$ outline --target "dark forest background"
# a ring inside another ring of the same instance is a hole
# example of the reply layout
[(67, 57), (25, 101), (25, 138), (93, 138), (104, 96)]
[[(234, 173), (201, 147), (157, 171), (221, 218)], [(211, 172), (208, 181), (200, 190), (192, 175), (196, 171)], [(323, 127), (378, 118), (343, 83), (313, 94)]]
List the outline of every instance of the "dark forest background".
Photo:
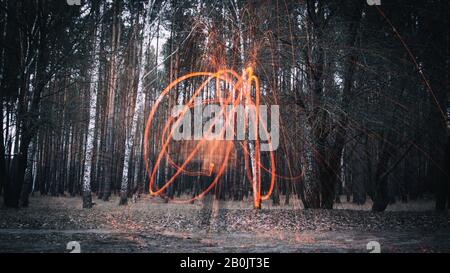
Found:
[[(169, 82), (191, 71), (216, 71), (220, 66), (240, 71), (251, 63), (261, 81), (264, 104), (279, 104), (281, 112), (280, 148), (275, 153), (278, 174), (296, 179), (277, 179), (272, 199), (274, 204), (287, 203), (294, 196), (298, 196), (305, 208), (332, 208), (342, 194), (350, 201), (361, 205), (372, 199), (374, 211), (384, 211), (389, 203), (434, 198), (437, 210), (446, 210), (450, 204), (448, 114), (450, 53), (449, 48), (449, 0), (382, 0), (381, 6), (370, 6), (363, 0), (328, 1), (321, 0), (225, 1), (187, 0), (83, 1), (81, 6), (70, 6), (63, 0), (0, 0), (0, 117), (2, 124), (0, 138), (0, 191), (6, 207), (27, 207), (30, 194), (83, 196), (84, 208), (92, 207), (92, 196), (107, 202), (112, 195), (121, 195), (120, 202), (124, 206), (131, 195), (148, 193), (148, 180), (143, 161), (143, 133), (149, 110), (159, 94)], [(212, 192), (217, 199), (238, 201), (252, 195), (242, 160), (236, 160)], [(165, 196), (168, 200), (181, 195), (194, 195), (205, 187), (205, 178), (181, 176), (167, 191)], [(163, 185), (173, 171), (165, 162), (158, 171), (157, 183)], [(188, 97), (195, 85), (178, 86), (173, 101)], [(157, 115), (154, 130), (161, 127), (169, 112), (169, 101)], [(152, 161), (161, 144), (157, 134), (153, 133), (149, 153)], [(263, 175), (263, 190), (267, 185), (267, 177)], [(237, 158), (244, 156), (238, 150)]]

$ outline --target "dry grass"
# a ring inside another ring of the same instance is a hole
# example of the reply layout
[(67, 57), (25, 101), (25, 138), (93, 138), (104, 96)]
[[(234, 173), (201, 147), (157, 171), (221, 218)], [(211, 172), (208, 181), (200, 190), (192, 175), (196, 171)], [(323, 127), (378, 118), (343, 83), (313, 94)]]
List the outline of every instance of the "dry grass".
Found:
[[(165, 203), (160, 197), (151, 197), (148, 195), (144, 195), (133, 203), (130, 197), (128, 206), (118, 206), (119, 200), (118, 196), (112, 196), (109, 202), (98, 200), (94, 197), (93, 200), (96, 203), (95, 208), (102, 211), (120, 210), (121, 211), (130, 210), (143, 211), (149, 210), (168, 209), (172, 211), (199, 210), (203, 208), (207, 202), (206, 200), (199, 200), (192, 204)], [(82, 207), (82, 200), (78, 197), (58, 197), (40, 196), (37, 193), (34, 197), (30, 198), (30, 207), (36, 207), (43, 208), (47, 207), (52, 208), (64, 208), (64, 207), (76, 209)], [(418, 200), (405, 203), (399, 202), (391, 204), (387, 207), (386, 211), (393, 211), (397, 212), (406, 211), (416, 211), (420, 212), (427, 211), (434, 211), (435, 204), (433, 200)], [(264, 201), (262, 205), (264, 209), (272, 210), (281, 209), (303, 209), (303, 203), (296, 197), (292, 197), (288, 205), (285, 204), (285, 197), (280, 195), (281, 205), (273, 205), (273, 201)], [(232, 210), (253, 209), (253, 203), (251, 198), (240, 202), (236, 201), (214, 201), (212, 205), (225, 209)], [(346, 202), (343, 195), (340, 203), (334, 204), (334, 209), (339, 210), (371, 211), (372, 202), (369, 198), (364, 205), (358, 205), (350, 202)], [(0, 198), (1, 206), (3, 205), (2, 198)], [(188, 198), (186, 196), (179, 199)]]

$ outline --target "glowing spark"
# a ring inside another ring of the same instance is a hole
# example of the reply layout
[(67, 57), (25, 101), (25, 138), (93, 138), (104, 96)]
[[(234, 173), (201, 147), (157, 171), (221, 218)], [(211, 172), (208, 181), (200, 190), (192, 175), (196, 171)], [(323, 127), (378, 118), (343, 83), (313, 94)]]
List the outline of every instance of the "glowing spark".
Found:
[[(223, 137), (226, 127), (232, 127), (234, 116), (239, 105), (254, 106), (257, 113), (251, 117), (253, 124), (258, 124), (262, 128), (268, 142), (269, 147), (272, 147), (267, 129), (262, 120), (259, 112), (260, 98), (260, 91), (259, 80), (253, 73), (253, 68), (249, 67), (244, 71), (242, 76), (230, 69), (220, 70), (216, 73), (204, 72), (194, 72), (181, 77), (170, 83), (162, 92), (153, 105), (147, 120), (144, 136), (144, 160), (147, 173), (150, 178), (149, 189), (151, 195), (163, 195), (165, 190), (171, 185), (180, 174), (192, 176), (214, 176), (213, 181), (202, 192), (187, 200), (173, 200), (179, 203), (188, 203), (203, 197), (218, 183), (228, 165), (235, 147), (232, 141), (223, 141), (224, 145), (219, 144), (205, 138), (212, 131), (213, 125), (211, 125), (187, 156), (183, 158), (184, 162), (178, 165), (171, 159), (169, 154), (171, 141), (175, 126), (170, 129), (172, 125), (178, 125), (188, 111), (195, 106), (196, 98), (201, 98), (201, 92), (215, 79), (218, 100), (202, 100), (202, 104), (206, 104), (219, 101), (221, 110), (219, 116), (224, 116), (224, 125), (220, 132)], [(162, 145), (152, 169), (149, 165), (148, 142), (152, 121), (162, 101), (178, 85), (187, 80), (191, 80), (198, 77), (207, 77), (195, 91), (180, 114), (177, 118), (170, 116), (164, 125), (161, 140)], [(257, 137), (253, 140), (254, 151), (251, 155), (248, 148), (249, 143), (246, 139), (242, 144), (247, 177), (253, 190), (254, 206), (259, 207), (262, 200), (268, 200), (272, 193), (277, 175), (275, 171), (275, 158), (272, 148), (269, 153), (270, 163), (269, 169), (261, 165), (261, 159), (258, 126), (254, 126), (253, 134)], [(206, 164), (204, 170), (196, 171), (188, 170), (187, 166), (199, 152), (200, 148), (205, 146), (207, 144), (209, 156), (222, 155), (221, 161)], [(156, 188), (155, 181), (157, 171), (164, 157), (170, 166), (176, 171), (161, 188)], [(270, 182), (266, 194), (261, 195), (261, 169), (270, 174)], [(254, 169), (249, 168), (248, 155), (253, 156)], [(222, 93), (220, 83), (230, 88), (227, 94)], [(231, 104), (231, 110), (226, 106)], [(252, 95), (252, 89), (254, 93), (254, 99)]]

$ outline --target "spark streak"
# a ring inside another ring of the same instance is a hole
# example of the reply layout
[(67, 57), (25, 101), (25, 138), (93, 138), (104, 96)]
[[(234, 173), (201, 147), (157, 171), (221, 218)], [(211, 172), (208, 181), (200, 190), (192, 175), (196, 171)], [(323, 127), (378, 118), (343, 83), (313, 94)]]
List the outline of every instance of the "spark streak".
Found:
[[(213, 177), (213, 181), (202, 192), (187, 200), (174, 200), (178, 203), (187, 203), (201, 198), (211, 191), (221, 178), (229, 163), (232, 152), (235, 147), (233, 141), (225, 141), (225, 149), (219, 145), (214, 145), (206, 136), (214, 129), (212, 124), (181, 164), (177, 165), (170, 157), (169, 153), (171, 140), (175, 129), (189, 110), (195, 106), (195, 100), (212, 81), (216, 80), (217, 100), (202, 100), (202, 105), (215, 101), (220, 103), (221, 110), (219, 116), (223, 116), (225, 125), (218, 134), (224, 136), (226, 128), (230, 126), (239, 105), (252, 106), (256, 109), (256, 114), (251, 117), (254, 125), (252, 133), (256, 136), (254, 141), (250, 142), (246, 140), (239, 144), (243, 147), (244, 158), (247, 170), (246, 174), (253, 190), (254, 206), (259, 209), (261, 201), (269, 199), (274, 187), (276, 175), (275, 170), (275, 160), (270, 137), (267, 129), (263, 122), (259, 111), (260, 101), (260, 90), (259, 79), (253, 74), (253, 68), (249, 67), (244, 71), (242, 76), (230, 69), (220, 70), (216, 73), (206, 72), (196, 72), (190, 73), (175, 80), (166, 87), (157, 99), (151, 110), (147, 120), (144, 136), (144, 160), (147, 173), (150, 178), (149, 189), (151, 196), (163, 195), (165, 190), (182, 174), (192, 176), (200, 175)], [(197, 77), (207, 77), (195, 91), (178, 118), (170, 116), (163, 127), (162, 138), (162, 146), (151, 169), (150, 165), (148, 143), (151, 125), (158, 109), (164, 98), (180, 84)], [(200, 148), (205, 145), (209, 148), (208, 155), (224, 153), (223, 158), (218, 166), (210, 162), (208, 170), (195, 171), (188, 170), (187, 166), (199, 152)], [(164, 157), (175, 172), (161, 188), (155, 188), (155, 180), (158, 169)], [(270, 167), (266, 168), (261, 163), (260, 145), (258, 125), (262, 128), (268, 142), (269, 147)], [(266, 194), (262, 195), (261, 184), (261, 169), (270, 174), (270, 182)], [(255, 166), (250, 171), (248, 160), (249, 156), (253, 157)], [(230, 89), (227, 93), (221, 91), (221, 82)], [(244, 131), (248, 125), (244, 124)], [(253, 149), (247, 149), (252, 145)], [(230, 111), (228, 105), (232, 106)], [(254, 94), (253, 99), (252, 90)]]

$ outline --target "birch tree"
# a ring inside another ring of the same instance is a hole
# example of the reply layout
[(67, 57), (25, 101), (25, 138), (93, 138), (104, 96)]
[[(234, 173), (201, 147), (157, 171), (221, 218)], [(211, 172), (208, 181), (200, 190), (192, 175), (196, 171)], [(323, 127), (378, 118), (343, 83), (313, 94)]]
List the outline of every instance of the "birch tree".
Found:
[[(94, 142), (98, 141), (94, 138), (97, 122), (96, 124), (99, 80), (98, 68), (100, 64), (97, 56), (100, 44), (100, 38), (98, 35), (98, 29), (101, 29), (101, 25), (96, 27), (93, 33), (93, 43), (91, 59), (94, 60), (90, 68), (91, 76), (89, 87), (89, 109), (86, 147), (84, 163), (84, 170), (82, 186), (83, 208), (92, 208), (91, 182), (93, 161), (95, 145)], [(93, 22), (103, 13), (103, 7), (97, 10)]]

